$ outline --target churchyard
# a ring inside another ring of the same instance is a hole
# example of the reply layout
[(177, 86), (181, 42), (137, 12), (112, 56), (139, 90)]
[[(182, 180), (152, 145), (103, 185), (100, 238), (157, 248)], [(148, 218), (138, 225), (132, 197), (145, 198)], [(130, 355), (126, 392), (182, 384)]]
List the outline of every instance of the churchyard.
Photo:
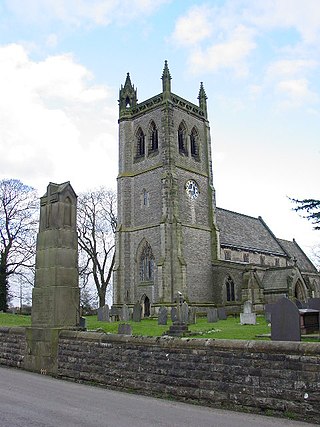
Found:
[[(271, 328), (263, 315), (258, 315), (256, 325), (241, 325), (239, 316), (230, 316), (225, 320), (219, 320), (215, 323), (208, 323), (206, 317), (201, 317), (197, 318), (196, 324), (189, 325), (189, 329), (191, 333), (192, 338), (234, 339), (247, 340), (270, 340)], [(142, 322), (135, 322), (131, 320), (127, 322), (131, 326), (133, 335), (138, 336), (162, 336), (168, 329), (172, 323), (170, 320), (167, 325), (158, 325), (158, 319), (147, 318), (140, 321)], [(119, 324), (124, 323), (119, 321), (111, 322), (100, 322), (95, 314), (91, 316), (85, 316), (87, 331), (98, 331), (108, 333), (117, 333)], [(5, 313), (0, 313), (0, 326), (6, 326), (10, 327), (19, 326), (31, 326), (31, 316)], [(303, 336), (301, 341), (316, 342), (320, 342), (320, 336), (311, 335), (313, 336)]]

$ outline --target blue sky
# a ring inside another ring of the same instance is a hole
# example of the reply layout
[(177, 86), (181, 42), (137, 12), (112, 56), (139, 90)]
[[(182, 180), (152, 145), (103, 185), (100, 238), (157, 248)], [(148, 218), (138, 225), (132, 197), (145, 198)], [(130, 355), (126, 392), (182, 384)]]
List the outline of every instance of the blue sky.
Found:
[(138, 91), (138, 99), (142, 101), (159, 93), (164, 60), (168, 59), (173, 92), (196, 104), (200, 84), (202, 80), (208, 97), (208, 108), (211, 130), (214, 177), (218, 206), (254, 216), (261, 215), (277, 236), (290, 240), (294, 237), (309, 254), (312, 245), (319, 245), (319, 233), (312, 230), (312, 225), (292, 211), (287, 196), (319, 198), (320, 122), (320, 0), (314, 0), (156, 0), (0, 0), (0, 178), (17, 178), (44, 193), (49, 181), (58, 182), (70, 180), (76, 192), (104, 185), (115, 189), (117, 170), (117, 145), (118, 91), (128, 72)]

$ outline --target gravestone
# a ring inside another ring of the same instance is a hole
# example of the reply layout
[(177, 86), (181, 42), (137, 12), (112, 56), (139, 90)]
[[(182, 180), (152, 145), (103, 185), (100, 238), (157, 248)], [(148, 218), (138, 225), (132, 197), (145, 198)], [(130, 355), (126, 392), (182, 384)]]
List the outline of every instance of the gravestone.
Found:
[(250, 301), (246, 301), (245, 303), (244, 301), (243, 313), (240, 313), (240, 321), (241, 325), (255, 325), (256, 323), (256, 314), (252, 312), (252, 302)]
[(124, 304), (121, 309), (120, 318), (120, 320), (125, 322), (130, 320), (130, 312), (129, 307), (125, 304)]
[(308, 308), (316, 310), (319, 310), (320, 312), (320, 298), (312, 298), (308, 300)]
[(133, 313), (132, 320), (135, 322), (140, 322), (141, 320), (142, 312), (142, 308), (140, 303), (139, 301), (134, 305), (133, 309)]
[(196, 309), (193, 307), (189, 307), (188, 320), (188, 324), (196, 324)]
[(178, 316), (177, 307), (172, 307), (171, 310), (171, 319), (173, 323), (178, 321)]
[(120, 315), (121, 309), (117, 307), (113, 306), (111, 306), (109, 313), (109, 314), (111, 321), (118, 321), (120, 317)]
[(167, 322), (168, 312), (167, 308), (162, 306), (163, 307), (160, 307), (158, 315), (158, 325), (167, 325)]
[(218, 313), (218, 319), (221, 320), (227, 320), (227, 316), (226, 311), (224, 307), (221, 307), (217, 309)]
[(85, 330), (86, 328), (86, 323), (87, 325), (86, 318), (84, 317), (80, 317), (79, 324), (79, 326), (80, 328)]
[(181, 323), (188, 324), (189, 308), (187, 303), (185, 302), (184, 302), (180, 305), (179, 303), (178, 308), (178, 312), (177, 310), (178, 316), (178, 321)]
[(284, 298), (279, 299), (277, 303), (273, 304), (272, 310), (271, 325), (271, 339), (274, 341), (301, 341), (300, 319), (300, 315), (299, 310), (295, 304), (287, 298), (283, 297)]
[(272, 319), (272, 313), (274, 305), (274, 303), (268, 303), (270, 304), (265, 304), (265, 318), (268, 323), (271, 323)]
[(210, 323), (214, 323), (218, 321), (218, 310), (215, 308), (209, 308), (207, 312), (207, 322)]
[(100, 307), (98, 308), (97, 313), (97, 320), (100, 321), (109, 322), (110, 320), (109, 311), (109, 307), (108, 305), (104, 305), (106, 306)]
[(130, 324), (123, 323), (125, 324), (119, 324), (118, 327), (118, 334), (128, 335), (132, 335), (132, 328)]

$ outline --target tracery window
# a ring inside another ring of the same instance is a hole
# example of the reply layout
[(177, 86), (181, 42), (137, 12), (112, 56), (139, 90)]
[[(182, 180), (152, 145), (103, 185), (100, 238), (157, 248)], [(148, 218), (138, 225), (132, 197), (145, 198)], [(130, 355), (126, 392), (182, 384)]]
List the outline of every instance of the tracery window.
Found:
[(136, 156), (139, 157), (144, 157), (145, 153), (145, 137), (143, 132), (141, 128), (139, 128), (136, 135), (136, 145), (137, 149)]
[(156, 152), (158, 149), (158, 131), (154, 122), (152, 121), (150, 126), (149, 135), (149, 153)]
[(188, 153), (187, 149), (186, 132), (186, 128), (184, 124), (182, 122), (179, 126), (178, 131), (178, 145), (179, 153), (182, 154), (187, 155)]
[(141, 282), (148, 281), (153, 281), (154, 279), (154, 258), (151, 247), (148, 243), (146, 243), (143, 248), (140, 258), (140, 280)]
[(196, 129), (197, 128), (193, 128), (190, 135), (190, 146), (191, 156), (197, 160), (199, 159), (199, 156), (198, 133)]
[(226, 293), (227, 301), (235, 301), (235, 286), (233, 281), (231, 277), (229, 276), (228, 276), (225, 283), (226, 287)]

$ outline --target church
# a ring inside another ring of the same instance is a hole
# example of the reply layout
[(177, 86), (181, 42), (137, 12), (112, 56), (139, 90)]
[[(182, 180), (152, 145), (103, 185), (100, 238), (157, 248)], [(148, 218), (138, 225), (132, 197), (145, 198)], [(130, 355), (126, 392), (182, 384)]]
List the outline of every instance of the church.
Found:
[(124, 304), (131, 306), (139, 300), (145, 316), (156, 314), (161, 306), (173, 306), (180, 291), (187, 303), (201, 311), (210, 306), (225, 307), (228, 313), (239, 313), (244, 301), (250, 300), (257, 311), (263, 311), (265, 304), (274, 302), (283, 296), (304, 301), (312, 297), (320, 297), (320, 274), (296, 242), (279, 239), (275, 236), (261, 217), (256, 218), (216, 207), (212, 170), (210, 129), (207, 111), (207, 97), (202, 82), (199, 91), (197, 105), (171, 92), (171, 76), (166, 60), (162, 75), (162, 92), (138, 104), (137, 91), (131, 81), (129, 73), (119, 92), (119, 172), (117, 180), (118, 206), (118, 225), (116, 233), (116, 258), (114, 270), (114, 304), (120, 306)]

